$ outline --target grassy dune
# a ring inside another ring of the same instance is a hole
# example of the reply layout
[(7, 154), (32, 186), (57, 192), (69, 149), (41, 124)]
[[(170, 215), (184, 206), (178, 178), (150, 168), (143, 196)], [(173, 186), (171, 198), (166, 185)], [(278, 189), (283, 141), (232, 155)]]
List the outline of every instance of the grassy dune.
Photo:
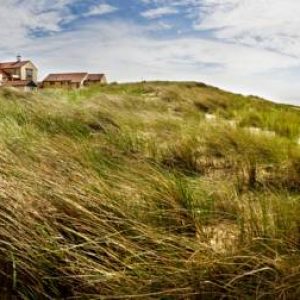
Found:
[(111, 85), (70, 92), (64, 91), (46, 91), (32, 95), (0, 89), (0, 223), (0, 299), (300, 299), (300, 112), (298, 108), (276, 104), (254, 97), (246, 97), (229, 93), (198, 83), (153, 83)]

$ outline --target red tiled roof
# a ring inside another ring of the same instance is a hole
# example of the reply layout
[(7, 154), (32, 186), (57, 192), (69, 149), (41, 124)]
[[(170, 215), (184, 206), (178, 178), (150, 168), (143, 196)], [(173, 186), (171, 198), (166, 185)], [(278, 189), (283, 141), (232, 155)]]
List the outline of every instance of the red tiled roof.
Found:
[(88, 75), (88, 73), (63, 73), (59, 74), (49, 74), (44, 80), (44, 82), (60, 82), (65, 81), (75, 83), (81, 83)]
[(17, 80), (15, 81), (8, 81), (4, 82), (2, 86), (7, 87), (19, 87), (32, 86), (36, 86), (36, 85), (33, 81), (27, 80)]
[(0, 69), (10, 69), (19, 68), (30, 62), (31, 61), (17, 61), (13, 62), (8, 62), (0, 63)]
[(105, 75), (103, 74), (88, 74), (87, 80), (90, 81), (101, 81)]

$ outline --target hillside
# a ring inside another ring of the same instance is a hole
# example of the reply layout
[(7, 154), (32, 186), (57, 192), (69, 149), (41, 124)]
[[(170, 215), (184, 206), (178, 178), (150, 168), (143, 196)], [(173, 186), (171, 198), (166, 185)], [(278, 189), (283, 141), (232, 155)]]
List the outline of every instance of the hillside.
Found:
[(152, 82), (132, 84), (115, 84), (76, 91), (44, 91), (37, 94), (25, 94), (7, 89), (0, 89), (0, 177), (0, 218), (1, 222), (0, 237), (0, 299), (300, 299), (300, 110), (296, 107), (277, 104), (252, 96), (247, 97), (230, 93), (199, 83)]

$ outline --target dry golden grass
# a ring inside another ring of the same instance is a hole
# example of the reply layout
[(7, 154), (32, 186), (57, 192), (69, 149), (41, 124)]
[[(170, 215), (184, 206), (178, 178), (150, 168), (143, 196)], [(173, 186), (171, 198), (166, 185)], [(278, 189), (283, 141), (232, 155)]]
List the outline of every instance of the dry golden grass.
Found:
[[(0, 199), (0, 299), (298, 299), (300, 294), (300, 149), (297, 143), (297, 127), (300, 122), (300, 110), (266, 102), (260, 99), (231, 94), (202, 84), (192, 83), (153, 83), (111, 85), (76, 91), (45, 91), (32, 95), (4, 89), (0, 90)], [(250, 130), (252, 126), (277, 133), (268, 135)], [(213, 123), (205, 118), (206, 112), (218, 116)], [(287, 115), (293, 121), (278, 124)]]

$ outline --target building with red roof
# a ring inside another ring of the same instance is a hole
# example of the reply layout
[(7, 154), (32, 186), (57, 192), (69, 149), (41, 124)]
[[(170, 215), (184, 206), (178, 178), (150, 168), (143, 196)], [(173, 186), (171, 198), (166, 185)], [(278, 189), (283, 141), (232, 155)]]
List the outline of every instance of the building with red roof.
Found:
[(10, 62), (0, 62), (0, 86), (5, 87), (14, 87), (23, 90), (29, 90), (36, 89), (37, 85), (38, 72), (38, 68), (29, 60), (22, 60), (21, 56), (18, 56), (16, 61)]

